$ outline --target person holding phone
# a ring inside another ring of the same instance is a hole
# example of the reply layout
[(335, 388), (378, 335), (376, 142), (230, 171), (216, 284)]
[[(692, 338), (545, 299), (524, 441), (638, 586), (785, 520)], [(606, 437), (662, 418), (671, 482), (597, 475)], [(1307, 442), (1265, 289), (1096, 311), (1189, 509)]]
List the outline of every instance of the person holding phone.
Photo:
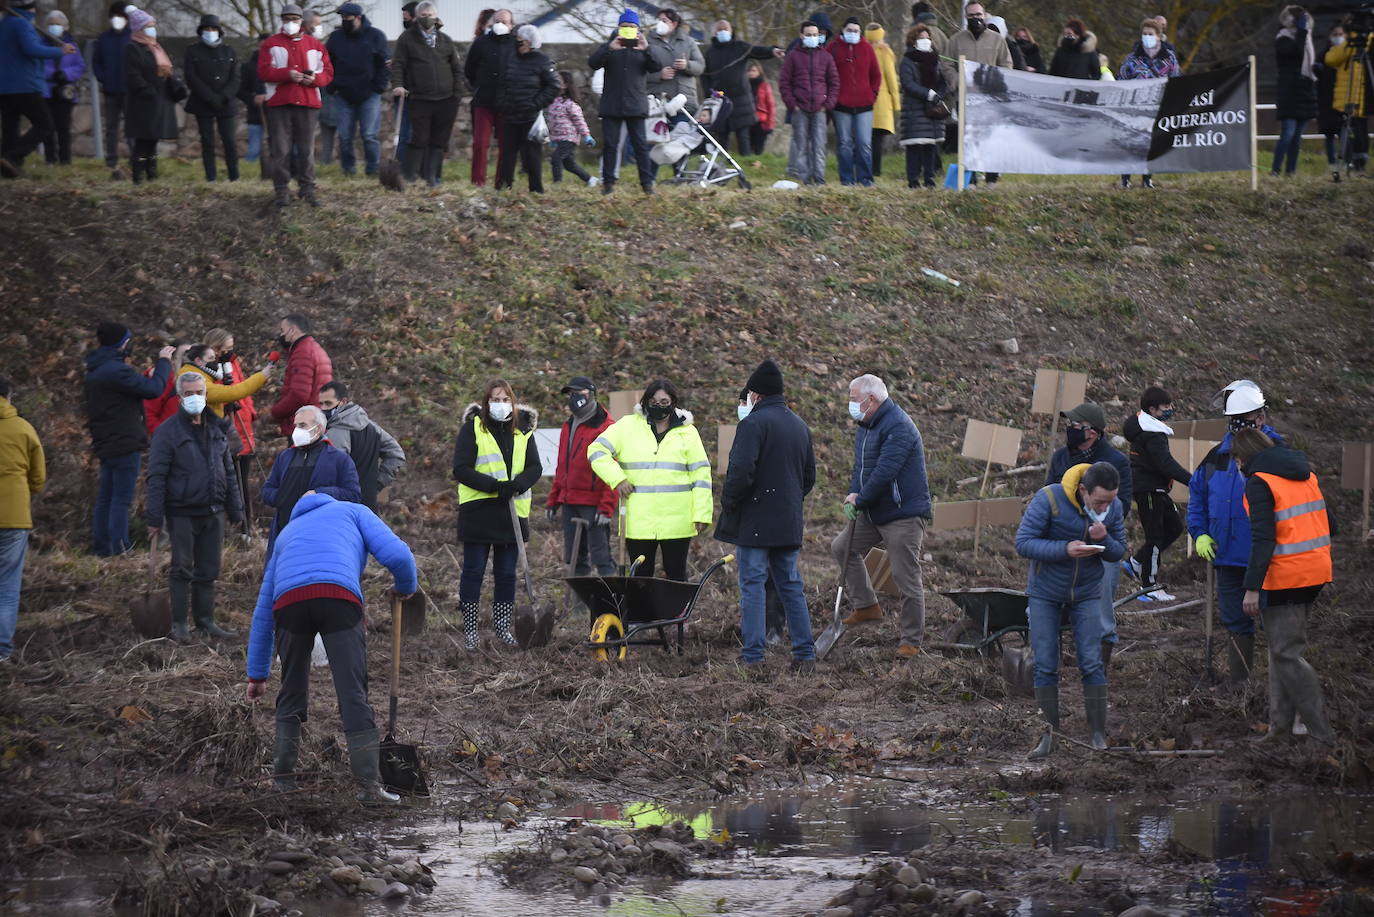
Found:
[(1121, 482), (1117, 468), (1107, 461), (1071, 466), (1060, 482), (1043, 487), (1032, 499), (1023, 516), (1015, 540), (1017, 552), (1031, 561), (1027, 588), (1030, 637), (1035, 666), (1035, 694), (1047, 728), (1029, 758), (1044, 758), (1054, 751), (1059, 722), (1058, 692), (1061, 620), (1066, 617), (1072, 629), (1082, 681), (1090, 745), (1097, 749), (1106, 749), (1106, 676), (1101, 654), (1102, 621), (1098, 612), (1104, 564), (1115, 564), (1124, 556), (1126, 541), (1122, 509), (1117, 497)]
[(620, 17), (616, 32), (589, 56), (588, 65), (591, 70), (605, 69), (603, 89), (598, 109), (603, 129), (602, 194), (612, 194), (617, 177), (617, 164), (622, 134), (626, 135), (633, 150), (642, 190), (646, 194), (654, 194), (655, 167), (651, 160), (645, 125), (649, 111), (646, 79), (650, 73), (664, 70), (671, 62), (660, 58), (641, 33), (639, 16), (634, 9), (626, 9)]

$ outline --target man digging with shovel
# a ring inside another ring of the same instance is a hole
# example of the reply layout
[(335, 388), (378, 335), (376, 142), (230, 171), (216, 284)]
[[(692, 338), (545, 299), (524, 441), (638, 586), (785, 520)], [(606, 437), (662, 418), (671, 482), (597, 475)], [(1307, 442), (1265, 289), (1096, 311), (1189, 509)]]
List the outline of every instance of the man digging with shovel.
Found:
[(368, 679), (361, 576), (369, 553), (394, 575), (394, 596), (405, 599), (418, 589), (416, 565), (411, 550), (375, 514), (360, 504), (337, 501), (328, 495), (308, 491), (294, 507), (289, 526), (283, 530), (267, 565), (253, 616), (248, 653), (246, 698), (252, 703), (265, 695), (274, 643), (282, 664), (281, 685), (277, 699), (273, 770), (278, 791), (294, 791), (303, 724), (307, 718), (311, 654), (316, 634), (321, 635), (333, 677), (353, 775), (359, 787), (357, 799), (365, 805), (396, 805), (400, 798), (381, 786), (378, 731), (367, 696)]

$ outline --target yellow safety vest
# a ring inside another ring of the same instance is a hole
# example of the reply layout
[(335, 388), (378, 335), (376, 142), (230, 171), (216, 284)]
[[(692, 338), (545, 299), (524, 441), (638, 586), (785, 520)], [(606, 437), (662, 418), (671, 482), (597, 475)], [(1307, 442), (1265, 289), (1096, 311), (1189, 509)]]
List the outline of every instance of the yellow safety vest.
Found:
[(695, 523), (710, 524), (713, 516), (711, 465), (697, 431), (688, 414), (684, 423), (671, 428), (660, 443), (649, 421), (636, 412), (620, 419), (592, 442), (587, 452), (592, 469), (612, 489), (627, 479), (636, 487), (625, 504), (627, 538), (638, 540), (665, 540), (696, 536)]
[[(511, 481), (524, 470), (527, 448), (532, 436), (513, 426), (512, 468), (508, 469), (497, 441), (485, 427), (480, 416), (473, 418), (477, 452), (474, 470), (488, 475), (499, 481)], [(459, 484), (458, 493), (460, 505), (471, 501), (497, 498), (497, 494), (474, 489), (464, 484)], [(531, 492), (527, 490), (516, 496), (515, 503), (520, 518), (528, 518), (531, 506)]]

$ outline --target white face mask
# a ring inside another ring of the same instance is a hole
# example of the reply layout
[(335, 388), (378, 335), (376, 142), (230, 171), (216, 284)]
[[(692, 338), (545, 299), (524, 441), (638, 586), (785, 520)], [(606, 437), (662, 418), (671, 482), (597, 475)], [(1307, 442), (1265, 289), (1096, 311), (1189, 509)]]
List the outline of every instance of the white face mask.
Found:
[(1110, 511), (1110, 503), (1107, 509), (1101, 512), (1095, 511), (1089, 504), (1086, 497), (1083, 497), (1083, 504), (1085, 512), (1094, 523), (1099, 523), (1104, 522)]
[(1346, 39), (1345, 36), (1333, 36), (1331, 39), (1331, 45), (1334, 47), (1339, 47), (1345, 44)]
[(805, 48), (812, 49), (820, 47), (821, 41), (821, 37), (818, 35), (814, 36), (802, 36), (802, 43)]
[(862, 421), (864, 414), (862, 407), (862, 402), (849, 401), (848, 404), (848, 411), (851, 417), (856, 421)]
[(923, 52), (930, 52), (933, 46), (932, 39), (927, 38), (916, 39), (915, 46), (916, 50)]
[(217, 45), (220, 39), (219, 33), (214, 31), (207, 31), (202, 33), (202, 39), (205, 44), (212, 46)]
[(492, 419), (499, 422), (503, 422), (509, 420), (513, 412), (513, 406), (508, 402), (491, 402), (489, 405), (489, 412)]
[(732, 40), (732, 32), (728, 30), (720, 30), (715, 33), (716, 40), (722, 43), (726, 43)]
[(308, 429), (297, 427), (292, 430), (292, 441), (294, 446), (299, 447), (305, 447), (312, 443), (314, 439), (312, 432)]
[(491, 34), (498, 36), (503, 36), (509, 34), (510, 30), (509, 26), (502, 22), (497, 22), (492, 24), (491, 29)]
[(1158, 38), (1152, 34), (1143, 34), (1141, 37), (1141, 42), (1143, 47), (1148, 50), (1153, 49), (1158, 45)]
[(326, 32), (322, 24), (311, 29), (313, 37), (320, 39), (324, 38)]
[(198, 416), (204, 411), (207, 401), (206, 396), (201, 394), (194, 394), (192, 395), (186, 395), (181, 397), (181, 405), (184, 411), (193, 416)]
[(860, 41), (861, 33), (857, 32), (846, 31), (842, 33), (842, 37), (845, 42), (851, 44), (851, 45), (856, 44)]
[(64, 32), (64, 27), (59, 24), (49, 24), (47, 28), (48, 33), (54, 37), (61, 38)]
[(111, 28), (116, 31), (121, 31), (128, 25), (126, 17), (116, 16), (110, 19)]
[(674, 28), (672, 24), (666, 21), (660, 20), (655, 24), (655, 32), (660, 36), (666, 36), (670, 34)]
[(739, 421), (743, 421), (752, 412), (752, 405), (748, 403), (744, 403), (737, 406), (737, 416)]
[(157, 35), (157, 30), (155, 26), (147, 26), (142, 31), (149, 39), (156, 39)]
[(294, 36), (300, 32), (301, 26), (300, 22), (294, 21), (284, 22), (282, 28), (282, 32), (290, 36)]

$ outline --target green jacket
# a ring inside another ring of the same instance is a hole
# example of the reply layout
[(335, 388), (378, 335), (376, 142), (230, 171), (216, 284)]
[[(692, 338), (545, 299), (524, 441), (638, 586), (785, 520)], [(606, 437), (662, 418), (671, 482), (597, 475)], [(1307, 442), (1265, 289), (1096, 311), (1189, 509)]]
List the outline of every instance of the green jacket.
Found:
[(405, 30), (396, 42), (391, 65), (391, 87), (403, 87), (409, 91), (410, 98), (421, 101), (440, 101), (458, 96), (462, 83), (461, 61), (454, 41), (441, 31), (437, 35), (434, 48), (427, 46), (418, 25)]

